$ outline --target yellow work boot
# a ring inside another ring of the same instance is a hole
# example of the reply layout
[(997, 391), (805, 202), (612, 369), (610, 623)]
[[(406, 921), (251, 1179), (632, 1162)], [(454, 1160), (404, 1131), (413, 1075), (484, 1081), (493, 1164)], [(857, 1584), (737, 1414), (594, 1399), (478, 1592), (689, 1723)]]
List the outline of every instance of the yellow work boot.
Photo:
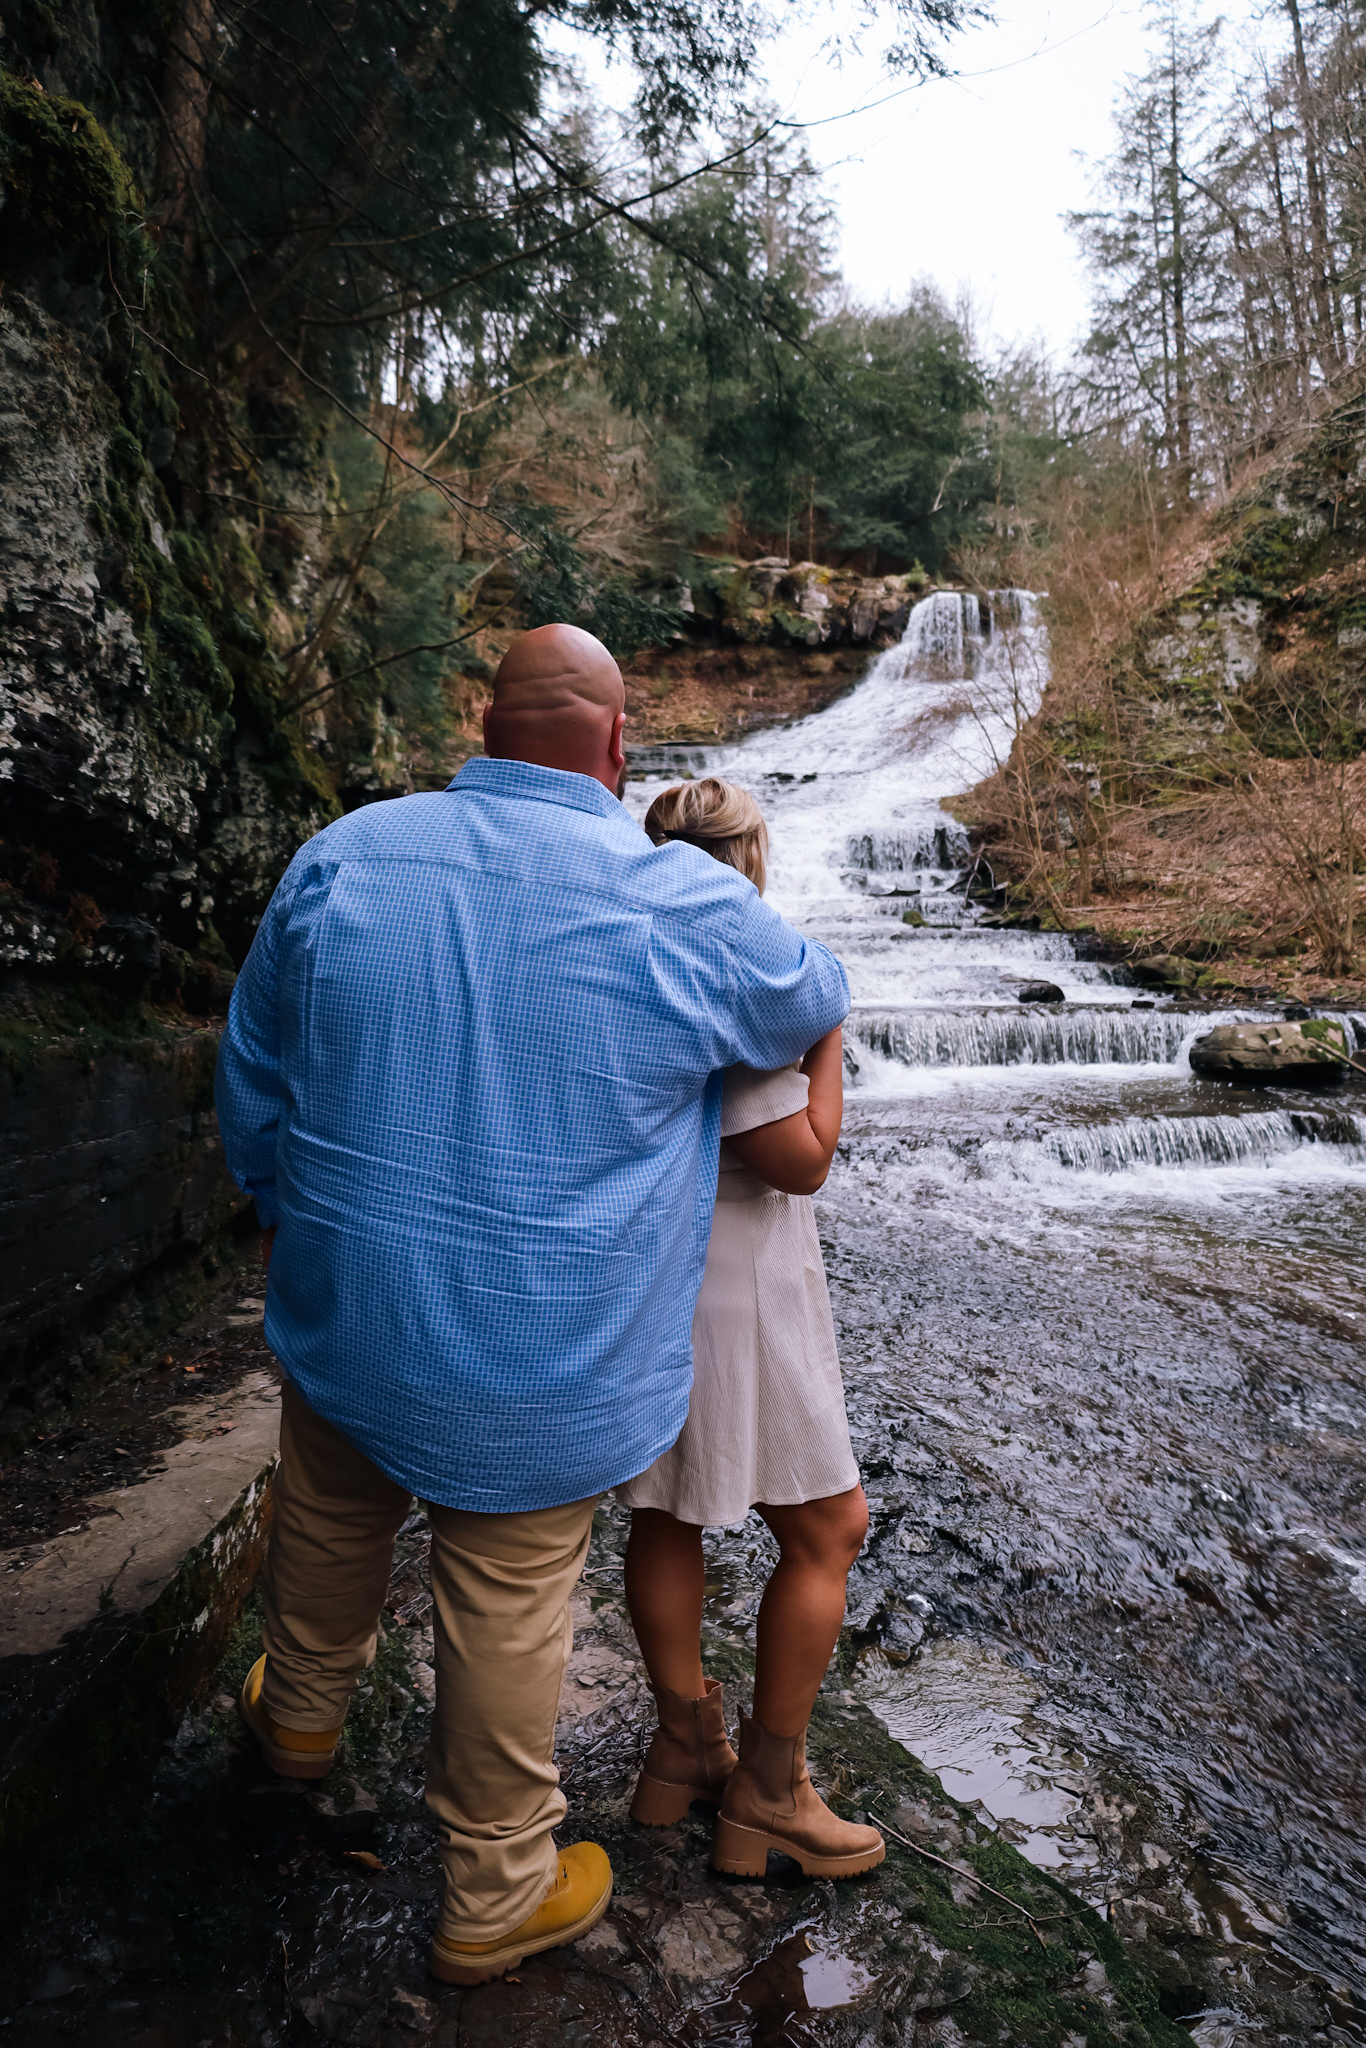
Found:
[(258, 1742), (268, 1764), (279, 1775), (305, 1779), (322, 1778), (332, 1768), (342, 1729), (318, 1732), (287, 1729), (273, 1720), (262, 1703), (261, 1696), (266, 1660), (264, 1653), (252, 1666), (243, 1684), (238, 1701), (241, 1718)]
[(518, 1928), (488, 1944), (459, 1944), (438, 1933), (433, 1939), (427, 1966), (432, 1975), (446, 1983), (469, 1986), (487, 1982), (520, 1963), (525, 1956), (575, 1941), (597, 1924), (606, 1912), (612, 1893), (612, 1871), (606, 1852), (596, 1843), (581, 1842), (559, 1850), (556, 1880), (540, 1905)]

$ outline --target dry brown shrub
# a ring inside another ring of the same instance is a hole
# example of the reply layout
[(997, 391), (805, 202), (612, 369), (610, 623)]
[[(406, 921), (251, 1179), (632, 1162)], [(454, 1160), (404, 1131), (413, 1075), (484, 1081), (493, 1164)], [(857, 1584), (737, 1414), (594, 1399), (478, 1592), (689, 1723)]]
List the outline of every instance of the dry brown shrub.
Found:
[(1291, 674), (1268, 664), (1265, 688), (1288, 759), (1264, 751), (1227, 716), (1202, 718), (1174, 705), (1139, 657), (1162, 606), (1201, 577), (1225, 542), (1206, 514), (1157, 519), (1138, 478), (1099, 501), (1091, 493), (1061, 491), (1050, 510), (1047, 543), (1013, 566), (1014, 579), (1045, 590), (1053, 674), (1038, 714), (1021, 724), (1009, 759), (955, 807), (986, 843), (994, 868), (1065, 922), (1081, 907), (1094, 919), (1117, 918), (1150, 949), (1272, 956), (1310, 943), (1325, 976), (1351, 975), (1362, 930), (1366, 856), (1366, 761), (1334, 759), (1320, 735), (1332, 718), (1323, 683), (1301, 667)]
[(1351, 973), (1362, 930), (1366, 875), (1366, 761), (1336, 762), (1313, 757), (1286, 760), (1249, 750), (1243, 776), (1230, 788), (1215, 790), (1176, 813), (1168, 844), (1185, 865), (1184, 918), (1173, 923), (1176, 942), (1208, 937), (1221, 919), (1244, 954), (1275, 954), (1304, 936), (1314, 945), (1320, 970), (1331, 977)]

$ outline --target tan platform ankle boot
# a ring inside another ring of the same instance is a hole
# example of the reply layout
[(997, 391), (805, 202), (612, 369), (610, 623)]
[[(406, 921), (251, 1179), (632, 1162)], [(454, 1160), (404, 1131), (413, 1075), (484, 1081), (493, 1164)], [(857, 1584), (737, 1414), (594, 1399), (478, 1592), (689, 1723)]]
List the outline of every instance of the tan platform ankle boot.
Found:
[(651, 1686), (657, 1705), (659, 1724), (648, 1751), (630, 1808), (633, 1820), (649, 1826), (668, 1826), (684, 1818), (693, 1799), (719, 1803), (737, 1758), (725, 1732), (722, 1684), (706, 1679), (706, 1693), (701, 1699), (689, 1699), (662, 1688)]
[(885, 1842), (876, 1828), (843, 1822), (830, 1811), (812, 1785), (805, 1762), (805, 1731), (794, 1739), (774, 1736), (749, 1717), (741, 1716), (739, 1761), (726, 1788), (715, 1830), (711, 1860), (714, 1869), (734, 1876), (763, 1877), (769, 1849), (776, 1849), (797, 1861), (806, 1876), (852, 1876), (872, 1868), (885, 1858)]

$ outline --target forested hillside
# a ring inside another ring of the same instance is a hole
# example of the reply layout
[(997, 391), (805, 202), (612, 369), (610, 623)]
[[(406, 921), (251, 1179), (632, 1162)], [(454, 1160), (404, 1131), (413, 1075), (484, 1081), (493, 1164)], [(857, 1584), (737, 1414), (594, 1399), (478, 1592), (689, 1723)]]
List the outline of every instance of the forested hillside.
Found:
[[(195, 0), (149, 7), (122, 0), (15, 0), (0, 28), (0, 695), (0, 1012), (8, 1167), (0, 1203), (18, 1246), (0, 1313), (7, 1427), (146, 1350), (212, 1272), (228, 1208), (209, 1101), (215, 1025), (274, 884), (297, 845), (344, 808), (444, 782), (472, 746), (487, 676), (514, 631), (549, 618), (581, 619), (629, 661), (637, 737), (758, 722), (822, 700), (858, 674), (858, 651), (899, 632), (912, 591), (997, 520), (1002, 488), (987, 378), (961, 326), (932, 292), (871, 312), (849, 303), (836, 276), (826, 203), (801, 143), (757, 99), (764, 12), (739, 0), (523, 9), (507, 0), (416, 7), (390, 0)], [(956, 0), (889, 0), (904, 74), (933, 71), (959, 16)], [(612, 56), (637, 89), (623, 113), (594, 105), (573, 50)]]
[[(984, 411), (985, 379), (958, 324), (929, 290), (899, 310), (862, 311), (841, 296), (818, 182), (802, 149), (763, 109), (741, 114), (758, 24), (741, 8), (596, 8), (575, 22), (639, 68), (640, 94), (629, 120), (595, 112), (529, 16), (493, 0), (466, 9), (197, 3), (189, 7), (19, 6), (5, 12), (3, 154), (11, 791), (4, 850), (11, 961), (28, 970), (212, 1008), (292, 847), (341, 807), (443, 780), (467, 746), (488, 665), (515, 627), (566, 615), (587, 621), (621, 654), (719, 630), (706, 594), (746, 559), (771, 555), (924, 575), (992, 520), (1001, 485)], [(939, 61), (908, 3), (906, 65)]]
[(1362, 365), (1366, 214), (1366, 48), (1356, 16), (1315, 0), (1291, 0), (1238, 36), (1168, 3), (1150, 17), (1151, 67), (1118, 94), (1113, 155), (1097, 168), (1095, 210), (1074, 220), (1095, 284), (1095, 327), (1056, 390), (1069, 427), (1050, 475), (1034, 490), (1013, 575), (1048, 591), (1053, 679), (1039, 715), (1024, 721), (1008, 763), (960, 809), (1032, 906), (1060, 923), (1094, 922), (1138, 952), (1169, 956), (1172, 978), (1360, 1001), (1366, 825), (1366, 365)]

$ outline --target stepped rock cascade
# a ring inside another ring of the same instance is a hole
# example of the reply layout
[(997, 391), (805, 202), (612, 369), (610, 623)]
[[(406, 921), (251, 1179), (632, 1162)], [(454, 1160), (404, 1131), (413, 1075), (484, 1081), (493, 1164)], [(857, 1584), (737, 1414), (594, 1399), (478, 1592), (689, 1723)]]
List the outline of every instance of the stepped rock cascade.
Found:
[(1318, 1116), (1312, 1112), (1275, 1111), (1231, 1117), (1192, 1116), (1132, 1119), (1054, 1137), (1044, 1142), (1043, 1151), (1064, 1166), (1090, 1171), (1122, 1171), (1132, 1166), (1236, 1165), (1296, 1151), (1305, 1144), (1354, 1147), (1359, 1161), (1366, 1164), (1366, 1117), (1345, 1113)]
[(856, 1009), (851, 1016), (847, 1034), (860, 1044), (907, 1067), (1088, 1064), (1113, 1063), (1176, 1066), (1190, 1042), (1215, 1020), (1177, 1015), (1077, 1008), (1042, 1014), (1005, 1010), (961, 1013), (939, 1010), (915, 1012)]
[[(1224, 1942), (1236, 1950), (1249, 2010), (1286, 1984), (1327, 1984), (1366, 2039), (1366, 1827), (1352, 1717), (1338, 1674), (1359, 1650), (1366, 1599), (1366, 1537), (1351, 1480), (1366, 1434), (1366, 1087), (1351, 1074), (1270, 1092), (1192, 1074), (1190, 1044), (1218, 1024), (1279, 1016), (1270, 1009), (1209, 1010), (1147, 988), (1066, 933), (993, 928), (975, 903), (973, 854), (945, 803), (1001, 762), (1048, 679), (1046, 638), (1034, 594), (936, 592), (847, 694), (819, 714), (725, 747), (641, 750), (626, 801), (639, 813), (678, 774), (718, 773), (754, 791), (771, 826), (769, 901), (844, 961), (851, 985), (844, 1139), (818, 1203), (853, 1428), (873, 1518), (848, 1601), (862, 1696), (962, 1800), (977, 1800), (1031, 1856), (1164, 1943)], [(1019, 990), (1044, 979), (1063, 1001), (1024, 1007)], [(1348, 1041), (1366, 1047), (1366, 1019), (1351, 1018)]]

